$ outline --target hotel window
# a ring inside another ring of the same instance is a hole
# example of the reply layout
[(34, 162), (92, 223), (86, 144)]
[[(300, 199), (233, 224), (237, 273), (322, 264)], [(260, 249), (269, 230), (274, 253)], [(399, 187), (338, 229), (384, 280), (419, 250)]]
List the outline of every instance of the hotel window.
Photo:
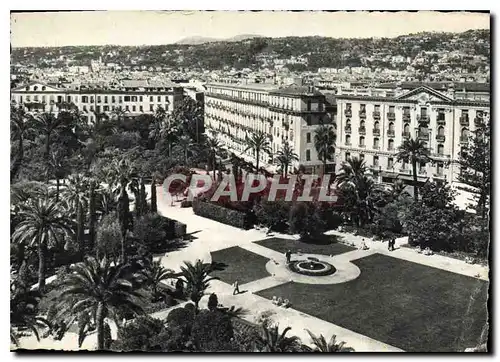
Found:
[(469, 132), (467, 128), (463, 128), (461, 131), (461, 137), (466, 138), (469, 136)]
[(360, 154), (359, 157), (360, 161), (364, 161), (365, 157), (365, 155), (364, 154)]
[(351, 143), (351, 137), (350, 135), (346, 135), (346, 137), (345, 141), (346, 145), (350, 145)]
[(438, 135), (440, 136), (444, 136), (445, 134), (444, 126), (443, 128), (442, 126), (438, 128)]
[(94, 106), (92, 105), (90, 105), (90, 111), (93, 112), (94, 110)]
[(394, 113), (395, 111), (395, 106), (389, 106), (389, 111), (390, 113)]
[(352, 106), (352, 104), (350, 103), (346, 103), (346, 110), (351, 110)]
[(21, 103), (23, 103), (23, 98), (21, 95), (19, 98), (19, 103), (23, 104)]
[(111, 103), (115, 103), (116, 99), (115, 96), (111, 96)]
[(123, 100), (122, 96), (119, 96), (119, 103), (122, 103), (123, 101)]
[(389, 124), (389, 131), (394, 132), (394, 124), (395, 123), (391, 122)]
[(364, 146), (365, 144), (365, 137), (361, 136), (359, 138), (359, 146)]
[(161, 102), (161, 96), (157, 96), (157, 102)]
[(438, 111), (437, 119), (440, 121), (444, 121), (445, 119), (445, 110), (442, 108), (440, 108), (436, 111)]
[(130, 102), (130, 96), (124, 96), (124, 101), (126, 102)]
[(404, 107), (403, 108), (403, 114), (406, 114), (404, 115), (408, 114), (409, 116), (410, 112), (410, 107), (406, 106)]
[(360, 104), (360, 112), (365, 112), (366, 110), (366, 104)]
[(406, 134), (410, 133), (410, 128), (409, 124), (405, 123), (404, 125), (403, 132)]
[(108, 103), (108, 96), (104, 96), (104, 103)]
[(38, 95), (34, 95), (34, 102), (38, 102), (39, 98), (38, 100)]
[(389, 151), (393, 151), (394, 149), (394, 141), (393, 139), (389, 139), (388, 144), (388, 149)]
[(374, 107), (374, 111), (377, 112), (381, 111), (380, 110), (380, 105), (375, 105)]
[(379, 138), (374, 138), (373, 143), (373, 147), (374, 149), (378, 149), (379, 147)]
[(154, 97), (152, 96), (149, 97), (150, 101), (150, 102), (154, 102)]
[(390, 169), (393, 168), (394, 164), (393, 158), (389, 157), (391, 158), (388, 158), (387, 166), (389, 170)]
[(140, 102), (143, 102), (143, 96), (140, 96), (139, 99)]
[(46, 103), (46, 97), (47, 96), (43, 95), (42, 95), (41, 99), (42, 97), (42, 102), (45, 103)]
[(151, 108), (149, 108), (152, 113), (154, 110), (154, 105), (152, 104), (151, 103), (149, 107)]
[(437, 163), (437, 175), (442, 176), (443, 174), (443, 163)]
[(97, 96), (97, 103), (101, 103), (101, 96)]
[(87, 107), (88, 106), (84, 105), (83, 105), (82, 109), (83, 107), (83, 112), (87, 112)]
[(129, 105), (126, 105), (125, 107), (125, 111), (128, 112), (129, 112), (130, 108), (129, 110)]
[(29, 95), (26, 96), (26, 101), (29, 102), (31, 102), (31, 96)]
[(109, 106), (108, 105), (104, 105), (103, 107), (103, 111), (106, 112), (110, 111), (109, 110)]
[(139, 111), (142, 112), (143, 112), (143, 107), (141, 104), (139, 107)]
[(439, 155), (443, 155), (444, 153), (444, 145), (442, 144), (438, 144), (437, 149), (438, 156)]
[(68, 95), (67, 97), (67, 101), (69, 104), (72, 100), (71, 96)]
[(132, 107), (132, 111), (135, 112), (136, 111), (136, 107), (134, 104)]
[(311, 115), (307, 115), (306, 118), (307, 125), (311, 125)]
[(380, 128), (380, 124), (377, 120), (374, 124), (374, 130), (379, 130)]
[(101, 109), (99, 105), (97, 105), (96, 108), (96, 113), (100, 113)]
[[(311, 100), (307, 100), (307, 111), (311, 111)], [(288, 103), (288, 100), (287, 101)]]
[(90, 103), (94, 103), (94, 96), (91, 96), (90, 99)]
[(168, 113), (169, 109), (169, 104), (165, 104), (165, 109), (164, 107), (165, 111), (167, 111)]
[(306, 142), (309, 143), (311, 142), (311, 135), (308, 131), (308, 133), (306, 133)]
[(137, 96), (132, 96), (132, 100), (133, 102), (137, 102)]
[(88, 96), (82, 96), (82, 103), (88, 103)]
[(310, 161), (311, 159), (310, 150), (306, 150), (306, 161)]
[(348, 152), (346, 152), (345, 157), (345, 161), (348, 161), (350, 158), (350, 153)]
[(373, 157), (373, 166), (378, 167), (379, 165), (379, 156), (375, 155)]
[(427, 107), (421, 107), (420, 110), (421, 116), (427, 116)]

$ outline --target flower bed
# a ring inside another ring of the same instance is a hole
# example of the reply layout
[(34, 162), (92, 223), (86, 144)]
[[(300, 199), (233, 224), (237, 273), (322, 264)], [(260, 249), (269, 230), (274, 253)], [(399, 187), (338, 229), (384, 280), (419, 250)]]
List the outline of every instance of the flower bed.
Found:
[(328, 263), (321, 261), (315, 260), (317, 261), (309, 260), (300, 260), (291, 262), (288, 266), (294, 272), (305, 275), (312, 276), (325, 276), (333, 274), (336, 272), (336, 268), (332, 265)]

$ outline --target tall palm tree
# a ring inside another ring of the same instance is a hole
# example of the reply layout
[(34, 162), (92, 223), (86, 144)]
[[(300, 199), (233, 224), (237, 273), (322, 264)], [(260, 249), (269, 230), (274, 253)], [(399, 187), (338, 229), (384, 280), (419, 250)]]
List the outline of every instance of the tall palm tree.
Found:
[(287, 177), (288, 169), (289, 166), (292, 162), (300, 160), (299, 159), (298, 155), (294, 152), (293, 147), (291, 147), (287, 142), (283, 145), (282, 149), (277, 152), (277, 158), (278, 164), (282, 167), (284, 172), (284, 176)]
[(218, 153), (222, 147), (222, 145), (218, 139), (217, 137), (211, 137), (207, 139), (206, 143), (207, 149), (208, 147), (209, 158), (213, 168), (213, 177), (215, 181), (216, 175), (216, 157)]
[(262, 132), (253, 132), (250, 137), (247, 137), (245, 141), (246, 143), (246, 147), (243, 152), (247, 152), (248, 150), (252, 150), (256, 158), (256, 167), (258, 173), (259, 171), (260, 154), (263, 152), (270, 155), (271, 151), (270, 144), (268, 135)]
[(356, 157), (350, 157), (346, 162), (341, 165), (341, 168), (337, 176), (337, 182), (339, 185), (344, 182), (350, 182), (354, 184), (366, 173), (366, 165), (364, 161)]
[(172, 155), (171, 154), (173, 144), (178, 138), (180, 127), (179, 123), (176, 119), (171, 116), (167, 115), (165, 110), (161, 106), (156, 109), (153, 121), (150, 126), (150, 131), (149, 138), (157, 142), (161, 141), (167, 144), (168, 156)]
[(113, 265), (110, 261), (105, 258), (99, 261), (94, 258), (87, 259), (71, 267), (72, 271), (62, 282), (60, 287), (52, 297), (58, 311), (55, 317), (56, 321), (64, 321), (67, 326), (71, 326), (83, 312), (92, 317), (97, 328), (98, 350), (105, 349), (105, 331), (106, 319), (111, 318), (118, 327), (125, 314), (139, 315), (143, 313), (141, 302), (142, 296), (139, 291), (139, 285), (137, 281), (137, 276), (131, 273), (128, 265), (124, 264)]
[(11, 125), (11, 138), (18, 141), (18, 149), (17, 156), (12, 167), (11, 172), (11, 183), (13, 179), (14, 180), (18, 173), (22, 164), (24, 156), (24, 140), (28, 137), (33, 134), (34, 129), (34, 125), (31, 116), (25, 112), (23, 107), (19, 107), (11, 106), (10, 127)]
[(98, 187), (99, 185), (97, 180), (89, 177), (88, 181), (89, 189), (88, 204), (89, 226), (89, 246), (91, 249), (95, 246), (96, 236), (97, 210), (97, 206), (96, 204), (99, 190)]
[(432, 161), (430, 157), (430, 150), (426, 146), (424, 142), (418, 139), (406, 139), (403, 143), (399, 148), (396, 157), (398, 161), (402, 161), (411, 163), (412, 167), (413, 182), (414, 188), (414, 197), (415, 201), (418, 201), (418, 189), (417, 164), (420, 163)]
[(191, 150), (191, 153), (195, 144), (190, 137), (186, 135), (183, 135), (178, 138), (177, 143), (181, 148), (183, 150), (185, 166), (188, 162), (188, 155)]
[(354, 349), (345, 347), (345, 342), (341, 342), (337, 343), (336, 335), (332, 335), (331, 339), (327, 342), (325, 338), (322, 334), (319, 337), (315, 335), (310, 331), (306, 329), (306, 330), (311, 338), (315, 347), (311, 350), (315, 352), (325, 352), (329, 353), (334, 352), (350, 352)]
[(76, 243), (79, 249), (80, 257), (83, 258), (85, 251), (84, 239), (85, 217), (85, 209), (88, 204), (88, 192), (89, 180), (82, 175), (77, 174), (68, 176), (66, 186), (62, 194), (63, 199), (76, 214)]
[(205, 291), (209, 286), (210, 281), (220, 279), (217, 277), (210, 277), (209, 275), (213, 270), (213, 266), (210, 264), (203, 264), (201, 260), (197, 260), (195, 264), (189, 262), (185, 262), (181, 269), (182, 275), (186, 281), (186, 289), (197, 310), (199, 309), (199, 302), (203, 296)]
[(323, 174), (326, 173), (326, 165), (327, 161), (332, 161), (334, 157), (335, 149), (335, 131), (332, 125), (321, 125), (315, 130), (314, 141), (315, 148), (318, 154), (318, 158), (323, 162)]
[(61, 205), (53, 200), (47, 199), (39, 199), (21, 205), (18, 215), (21, 220), (17, 226), (12, 237), (15, 242), (19, 243), (23, 243), (37, 248), (39, 261), (38, 274), (38, 288), (40, 292), (43, 292), (45, 285), (46, 263), (46, 255), (48, 246), (58, 242), (60, 237), (68, 235), (71, 231), (70, 222), (65, 211), (61, 207)]
[(154, 261), (147, 264), (145, 268), (140, 271), (140, 275), (144, 278), (145, 285), (150, 286), (152, 290), (152, 294), (153, 298), (157, 298), (158, 294), (158, 287), (161, 282), (170, 278), (174, 275), (174, 271), (170, 269), (165, 268), (161, 265), (160, 261)]
[(56, 190), (55, 195), (56, 201), (59, 201), (60, 191), (60, 181), (65, 175), (68, 169), (67, 161), (64, 153), (60, 150), (56, 150), (51, 152), (50, 163), (50, 169), (52, 173), (56, 179)]
[(288, 327), (283, 330), (281, 334), (279, 332), (279, 327), (276, 325), (270, 327), (262, 326), (262, 330), (261, 335), (257, 337), (257, 344), (259, 347), (260, 352), (296, 352), (300, 350), (300, 340), (297, 336), (287, 337), (286, 335), (291, 329), (291, 327)]
[(45, 156), (47, 167), (46, 180), (48, 184), (50, 172), (50, 158), (51, 136), (57, 131), (66, 128), (67, 124), (67, 119), (60, 114), (56, 116), (52, 113), (43, 113), (34, 117), (33, 120), (34, 127), (38, 133), (39, 132), (45, 136)]

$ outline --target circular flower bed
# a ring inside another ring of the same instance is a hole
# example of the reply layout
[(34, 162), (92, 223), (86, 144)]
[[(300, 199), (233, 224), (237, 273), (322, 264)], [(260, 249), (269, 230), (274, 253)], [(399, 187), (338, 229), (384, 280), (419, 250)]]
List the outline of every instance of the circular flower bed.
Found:
[(332, 265), (326, 262), (321, 261), (317, 260), (300, 260), (291, 262), (288, 266), (294, 272), (305, 275), (312, 276), (324, 276), (333, 274), (336, 272), (336, 268)]

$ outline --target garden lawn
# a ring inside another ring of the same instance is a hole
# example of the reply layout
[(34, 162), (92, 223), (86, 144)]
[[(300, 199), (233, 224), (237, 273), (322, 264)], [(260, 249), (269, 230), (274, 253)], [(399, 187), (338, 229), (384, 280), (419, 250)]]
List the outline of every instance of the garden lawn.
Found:
[(265, 266), (269, 259), (236, 246), (229, 248), (211, 252), (212, 261), (214, 262), (226, 264), (223, 270), (218, 270), (211, 273), (211, 276), (216, 276), (226, 283), (232, 284), (237, 280), (240, 285), (242, 285), (252, 281), (264, 278), (269, 276)]
[(257, 244), (281, 253), (285, 253), (287, 250), (291, 250), (293, 254), (299, 252), (310, 254), (337, 255), (357, 249), (356, 248), (343, 244), (339, 243), (336, 236), (323, 236), (322, 239), (318, 239), (317, 241), (309, 241), (307, 242), (278, 238), (271, 238), (262, 240), (255, 242)]
[(346, 283), (331, 285), (316, 285), (289, 283), (258, 292), (257, 294), (269, 299), (275, 294), (290, 300), (293, 308), (377, 340), (410, 352), (447, 352), (462, 351), (466, 348), (476, 346), (487, 318), (487, 302), (488, 282), (380, 254), (375, 254), (353, 261), (361, 269), (361, 275), (356, 279)]

